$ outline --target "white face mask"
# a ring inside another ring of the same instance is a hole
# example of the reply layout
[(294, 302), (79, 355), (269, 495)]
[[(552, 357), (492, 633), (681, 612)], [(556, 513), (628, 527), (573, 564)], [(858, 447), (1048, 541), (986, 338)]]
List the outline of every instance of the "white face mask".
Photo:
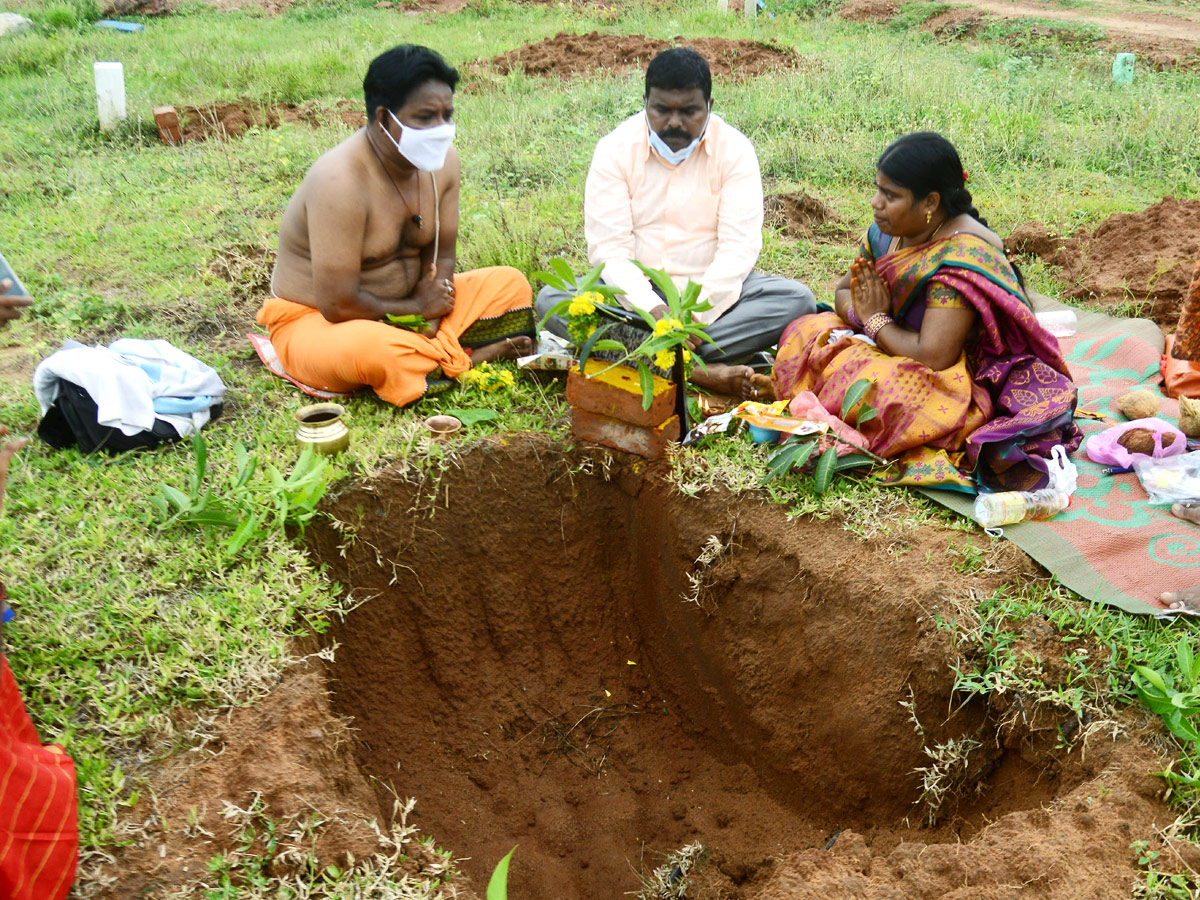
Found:
[(456, 127), (452, 122), (424, 129), (418, 129), (405, 126), (389, 109), (388, 113), (401, 128), (401, 135), (397, 142), (386, 129), (382, 129), (399, 153), (420, 171), (429, 172), (438, 171), (443, 167), (456, 132)]
[(649, 127), (649, 122), (647, 122), (650, 143), (654, 150), (668, 163), (673, 166), (678, 166), (688, 158), (699, 145), (705, 134), (711, 111), (711, 106), (700, 133), (691, 143), (677, 151), (671, 149), (653, 129)]

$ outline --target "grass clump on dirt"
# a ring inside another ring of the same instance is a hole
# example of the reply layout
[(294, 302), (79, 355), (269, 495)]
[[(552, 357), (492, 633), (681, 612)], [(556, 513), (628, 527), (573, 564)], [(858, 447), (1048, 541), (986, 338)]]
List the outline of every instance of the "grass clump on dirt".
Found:
[[(117, 336), (164, 337), (220, 369), (229, 389), (226, 414), (206, 431), (210, 471), (219, 484), (235, 476), (237, 443), (286, 474), (296, 462), (292, 413), (302, 398), (260, 368), (241, 336), (252, 327), (281, 210), (309, 164), (352, 131), (339, 117), (339, 103), (358, 100), (365, 64), (395, 39), (397, 12), (362, 3), (295, 3), (277, 15), (190, 3), (133, 36), (91, 28), (98, 8), (33, 0), (25, 5), (38, 27), (0, 43), (0, 245), (37, 300), (30, 316), (7, 331), (0, 383), (0, 419), (16, 432), (32, 433), (40, 416), (28, 386), (32, 365), (68, 338), (103, 343)], [(1030, 220), (1068, 231), (1170, 196), (1198, 197), (1194, 104), (1200, 76), (1186, 72), (1144, 72), (1123, 92), (1112, 88), (1108, 59), (1062, 41), (1028, 47), (963, 47), (915, 29), (931, 7), (906, 7), (904, 27), (882, 29), (839, 21), (820, 2), (784, 3), (775, 19), (720, 18), (707, 3), (620, 6), (617, 17), (599, 8), (491, 2), (450, 15), (403, 18), (403, 39), (431, 45), (461, 67), (564, 31), (776, 40), (801, 58), (801, 66), (738, 84), (717, 81), (715, 109), (755, 141), (769, 193), (796, 191), (823, 198), (852, 233), (865, 227), (874, 157), (899, 132), (932, 127), (949, 135), (963, 153), (979, 207), (1001, 233)], [(19, 617), (7, 631), (10, 659), (44, 739), (62, 742), (78, 762), (85, 867), (80, 891), (94, 891), (94, 867), (128, 837), (121, 824), (143, 798), (148, 767), (171, 751), (203, 743), (217, 711), (260, 698), (297, 654), (294, 638), (326, 626), (348, 603), (280, 527), (231, 560), (203, 531), (159, 530), (150, 510), (160, 484), (185, 485), (196, 462), (190, 445), (101, 458), (29, 446), (14, 464), (0, 542), (7, 550), (3, 574)], [(604, 74), (563, 84), (515, 72), (492, 81), (466, 79), (456, 104), (463, 165), (460, 268), (511, 263), (530, 275), (557, 254), (583, 263), (581, 190), (595, 140), (640, 106), (641, 74)], [(1066, 707), (1086, 729), (1133, 696), (1127, 676), (1133, 663), (1166, 666), (1174, 636), (1162, 625), (1082, 603), (1045, 585), (986, 598), (953, 626), (965, 646), (960, 689)], [(467, 389), (399, 411), (362, 394), (347, 401), (353, 451), (328, 466), (329, 485), (401, 464), (436, 480), (471, 449), (529, 429), (567, 440), (561, 389), (519, 379), (513, 389), (493, 395)], [(797, 515), (835, 516), (863, 537), (877, 537), (947, 516), (901, 493), (842, 478), (824, 498), (796, 477), (763, 493)], [(166, 147), (155, 138), (150, 108), (232, 102), (312, 104), (318, 122), (251, 128), (240, 138)], [(675, 457), (671, 479), (682, 492), (759, 491), (767, 452), (738, 441)], [(838, 244), (768, 232), (760, 268), (808, 281), (823, 300), (854, 254), (853, 239)], [(1019, 652), (1016, 625), (1042, 616), (1065, 643), (1103, 648), (1100, 655), (1067, 654), (1062, 681), (1049, 685)], [(97, 131), (89, 70), (94, 59), (120, 59), (125, 65), (130, 121), (110, 135)], [(245, 811), (244, 847), (214, 870), (214, 891), (249, 883), (266, 825)], [(450, 408), (496, 411), (449, 445), (431, 442), (419, 419)], [(1185, 810), (1200, 799), (1200, 750), (1185, 747), (1171, 785)], [(1058, 290), (1050, 269), (1034, 266), (1029, 273), (1040, 289)]]

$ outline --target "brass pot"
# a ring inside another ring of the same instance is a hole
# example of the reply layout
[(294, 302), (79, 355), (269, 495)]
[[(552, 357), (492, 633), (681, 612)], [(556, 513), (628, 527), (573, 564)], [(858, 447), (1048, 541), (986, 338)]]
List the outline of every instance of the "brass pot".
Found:
[(299, 426), (296, 433), (296, 437), (301, 446), (311, 446), (315, 452), (331, 455), (339, 453), (346, 449), (349, 443), (349, 428), (343, 420), (346, 412), (344, 407), (336, 403), (318, 403), (303, 407), (295, 413)]
[(462, 423), (458, 418), (448, 415), (435, 415), (424, 420), (422, 424), (432, 435), (435, 441), (444, 441), (458, 432), (462, 428)]

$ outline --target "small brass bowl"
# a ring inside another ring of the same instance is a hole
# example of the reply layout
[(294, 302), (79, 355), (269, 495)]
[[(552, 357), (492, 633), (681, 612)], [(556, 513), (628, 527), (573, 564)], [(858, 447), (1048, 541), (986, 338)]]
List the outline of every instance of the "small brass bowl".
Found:
[(448, 415), (435, 415), (424, 420), (423, 425), (432, 435), (435, 440), (444, 441), (462, 429), (462, 423), (458, 418)]
[(296, 433), (296, 437), (301, 446), (311, 446), (315, 452), (331, 455), (344, 451), (349, 445), (349, 428), (343, 420), (346, 412), (344, 407), (336, 403), (319, 403), (303, 407), (294, 414), (300, 424)]

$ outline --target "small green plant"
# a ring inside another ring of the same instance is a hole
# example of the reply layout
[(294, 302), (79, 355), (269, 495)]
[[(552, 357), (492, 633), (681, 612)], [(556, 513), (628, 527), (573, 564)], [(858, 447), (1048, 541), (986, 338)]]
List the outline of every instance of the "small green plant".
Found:
[(486, 891), (486, 900), (507, 900), (507, 879), (509, 866), (511, 858), (515, 852), (516, 846), (499, 861), (491, 876)]
[[(850, 444), (832, 431), (790, 436), (770, 457), (764, 483), (769, 482), (807, 464), (823, 440), (827, 445), (816, 462), (813, 472), (814, 485), (818, 494), (826, 494), (836, 472), (854, 468), (886, 464), (883, 459), (868, 451)], [(863, 378), (853, 383), (844, 395), (840, 416), (844, 421), (857, 406), (856, 424), (862, 425), (876, 416), (876, 410), (864, 402), (864, 397), (873, 384), (871, 380)], [(853, 447), (855, 451), (839, 456), (837, 451), (837, 444)]]
[[(623, 352), (624, 356), (605, 369), (628, 363), (636, 365), (643, 397), (643, 408), (648, 409), (653, 401), (654, 385), (651, 365), (670, 371), (680, 359), (686, 377), (693, 359), (691, 348), (698, 340), (715, 345), (702, 324), (695, 320), (695, 314), (711, 309), (711, 304), (701, 298), (701, 286), (689, 280), (681, 293), (667, 272), (636, 263), (656, 287), (667, 309), (660, 319), (637, 307), (632, 310), (642, 319), (650, 333), (637, 347), (630, 349), (616, 341), (603, 339), (603, 335), (614, 323), (599, 325), (598, 298), (611, 299), (622, 292), (599, 281), (603, 265), (596, 267), (581, 279), (575, 279), (565, 261), (557, 257), (549, 262), (555, 273), (535, 273), (553, 287), (574, 292), (574, 296), (555, 305), (543, 319), (543, 324), (551, 315), (564, 314), (568, 317), (568, 332), (579, 348), (580, 368), (582, 372), (591, 354), (599, 350)], [(696, 356), (695, 362), (705, 369), (704, 361)]]
[(194, 466), (186, 492), (163, 482), (149, 501), (160, 521), (160, 529), (183, 525), (211, 531), (233, 531), (222, 547), (222, 555), (227, 563), (236, 558), (247, 545), (289, 525), (302, 527), (315, 516), (316, 507), (328, 486), (325, 479), (326, 460), (306, 446), (287, 478), (274, 466), (267, 466), (268, 483), (252, 482), (259, 461), (239, 443), (234, 448), (238, 468), (219, 497), (207, 483), (208, 451), (204, 438), (198, 433), (192, 439)]
[[(1193, 720), (1200, 711), (1200, 658), (1196, 657), (1189, 638), (1185, 635), (1176, 643), (1175, 656), (1178, 672), (1161, 671), (1142, 665), (1136, 665), (1132, 676), (1138, 697), (1151, 711), (1161, 716), (1168, 730), (1179, 739), (1200, 743), (1200, 731)], [(1177, 675), (1180, 685), (1175, 685)]]
[(538, 271), (534, 275), (553, 288), (571, 293), (571, 297), (560, 302), (549, 310), (538, 327), (544, 327), (546, 320), (555, 315), (564, 315), (567, 319), (569, 336), (576, 346), (582, 346), (599, 327), (599, 314), (596, 307), (600, 304), (615, 302), (615, 297), (623, 292), (618, 288), (604, 284), (600, 279), (605, 264), (597, 265), (581, 278), (577, 278), (565, 260), (557, 256), (549, 261), (548, 266), (553, 271)]

